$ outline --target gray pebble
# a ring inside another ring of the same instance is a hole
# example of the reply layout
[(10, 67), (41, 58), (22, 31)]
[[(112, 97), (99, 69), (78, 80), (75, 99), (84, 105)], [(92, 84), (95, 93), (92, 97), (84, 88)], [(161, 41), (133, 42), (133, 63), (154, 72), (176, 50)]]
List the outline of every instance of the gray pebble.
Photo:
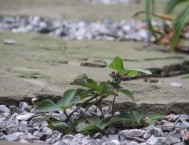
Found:
[(22, 138), (24, 138), (22, 137), (26, 135), (25, 134), (21, 132), (15, 132), (15, 133), (7, 135), (6, 138), (7, 141), (17, 141)]
[(189, 116), (185, 114), (181, 114), (179, 117), (180, 121), (189, 121)]

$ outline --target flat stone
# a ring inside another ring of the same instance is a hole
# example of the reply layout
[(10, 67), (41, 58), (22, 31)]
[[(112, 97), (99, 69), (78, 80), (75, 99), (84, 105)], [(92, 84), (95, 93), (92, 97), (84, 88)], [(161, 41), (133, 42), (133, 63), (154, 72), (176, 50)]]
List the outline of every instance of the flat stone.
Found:
[(22, 138), (24, 135), (25, 137), (24, 133), (20, 132), (15, 132), (15, 133), (7, 135), (6, 138), (7, 141), (17, 141), (17, 140)]
[[(171, 54), (158, 51), (157, 45), (152, 47), (143, 49), (144, 43), (130, 42), (115, 42), (93, 41), (67, 41), (66, 44), (68, 48), (66, 54), (68, 59), (68, 64), (56, 63), (58, 64), (49, 64), (49, 62), (55, 62), (62, 57), (63, 47), (66, 43), (61, 39), (56, 39), (35, 34), (14, 34), (6, 32), (2, 33), (0, 38), (0, 42), (10, 34), (16, 40), (23, 45), (8, 46), (0, 43), (0, 46), (3, 45), (0, 49), (0, 80), (1, 84), (0, 91), (0, 103), (5, 105), (18, 104), (23, 101), (25, 101), (31, 104), (32, 103), (31, 98), (37, 98), (43, 100), (46, 98), (54, 99), (53, 98), (61, 97), (63, 93), (66, 89), (73, 88), (70, 84), (76, 76), (86, 73), (90, 77), (98, 81), (110, 80), (109, 74), (110, 74), (112, 70), (107, 68), (89, 67), (84, 67), (77, 65), (73, 65), (69, 63), (73, 60), (77, 60), (81, 62), (83, 58), (89, 58), (89, 60), (104, 60), (107, 64), (116, 56), (120, 56), (124, 61), (124, 66), (127, 68), (156, 68), (161, 70), (165, 65), (180, 64), (187, 65), (186, 61), (189, 57), (188, 55), (180, 54)], [(132, 91), (135, 97), (135, 102), (133, 102), (123, 95), (120, 95), (116, 102), (116, 108), (121, 111), (126, 111), (130, 109), (135, 109), (140, 108), (146, 111), (154, 111), (167, 114), (172, 113), (178, 114), (179, 113), (189, 113), (189, 102), (188, 98), (189, 90), (188, 80), (177, 76), (173, 77), (167, 78), (159, 78), (157, 83), (144, 82), (143, 79), (134, 80), (126, 82), (122, 82), (122, 86)], [(24, 74), (39, 74), (47, 77), (42, 77), (34, 78), (27, 75), (27, 77), (19, 77)], [(170, 86), (170, 82), (177, 82), (182, 84), (182, 88), (175, 88)], [(39, 42), (43, 39), (43, 47), (48, 48), (48, 49), (41, 48), (40, 43)], [(113, 98), (108, 98), (106, 104)], [(14, 47), (14, 49), (9, 49), (9, 47)], [(140, 49), (139, 51), (136, 47)]]
[[(15, 142), (6, 141), (0, 140), (0, 144), (3, 145), (25, 145), (23, 143)], [(35, 142), (35, 144), (29, 143), (26, 144), (29, 145), (36, 145), (36, 144)], [(41, 144), (37, 144), (38, 145), (39, 145)], [(44, 144), (43, 143), (43, 145), (44, 145)]]
[(145, 131), (138, 129), (132, 129), (130, 130), (124, 130), (119, 133), (120, 136), (131, 137), (139, 137), (143, 135)]

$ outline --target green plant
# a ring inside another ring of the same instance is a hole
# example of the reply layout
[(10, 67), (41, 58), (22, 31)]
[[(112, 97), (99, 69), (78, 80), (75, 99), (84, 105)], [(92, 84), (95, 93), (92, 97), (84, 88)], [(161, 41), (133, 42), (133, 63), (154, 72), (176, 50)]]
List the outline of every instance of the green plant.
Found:
[[(114, 106), (116, 97), (121, 93), (125, 95), (129, 98), (134, 101), (134, 98), (132, 92), (120, 86), (121, 81), (123, 81), (125, 77), (136, 77), (140, 73), (151, 74), (151, 72), (147, 70), (137, 69), (128, 69), (124, 68), (122, 59), (119, 57), (115, 57), (111, 64), (110, 63), (109, 67), (117, 71), (110, 74), (114, 80), (110, 81), (104, 81), (98, 82), (92, 79), (87, 77), (85, 74), (81, 75), (74, 80), (71, 84), (81, 86), (76, 89), (72, 89), (65, 91), (62, 98), (55, 103), (50, 100), (45, 100), (39, 103), (35, 109), (38, 112), (43, 112), (64, 111), (65, 115), (67, 116), (66, 120), (60, 121), (51, 121), (49, 118), (48, 121), (50, 122), (49, 127), (57, 130), (66, 134), (76, 132), (85, 132), (89, 134), (92, 134), (96, 132), (100, 132), (106, 134), (106, 132), (104, 129), (111, 125), (113, 121), (119, 120), (114, 114)], [(106, 117), (102, 114), (101, 116), (92, 116), (88, 115), (84, 112), (80, 111), (80, 115), (76, 120), (71, 117), (78, 111), (82, 108), (86, 107), (88, 105), (96, 105), (101, 110), (102, 101), (109, 96), (114, 96), (112, 102), (112, 113), (110, 117)], [(73, 107), (75, 105), (75, 109), (71, 113), (67, 114), (66, 110)]]
[(157, 113), (153, 112), (144, 113), (144, 112), (137, 110), (134, 111), (123, 113), (119, 116), (118, 120), (122, 122), (126, 125), (130, 125), (140, 127), (152, 125), (155, 125), (155, 121), (159, 119), (162, 119), (163, 116)]
[[(152, 33), (156, 39), (156, 42), (160, 43), (164, 43), (165, 39), (169, 39), (167, 40), (169, 44), (171, 49), (172, 50), (177, 47), (178, 47), (178, 43), (180, 38), (180, 36), (184, 27), (189, 21), (189, 0), (170, 0), (167, 5), (165, 9), (165, 13), (168, 14), (169, 14), (180, 4), (185, 2), (187, 6), (186, 6), (184, 10), (181, 11), (179, 15), (174, 18), (169, 17), (169, 15), (160, 15), (152, 14), (160, 18), (161, 18), (173, 21), (172, 22), (172, 25), (168, 33), (168, 35), (164, 34), (164, 33), (160, 35), (164, 35), (162, 37), (158, 38), (155, 31), (155, 28), (153, 28), (151, 20), (152, 8), (153, 7), (154, 9), (155, 1), (156, 0), (146, 0), (146, 16), (147, 24), (149, 29)], [(166, 31), (165, 29), (165, 33), (167, 33)], [(169, 41), (170, 41), (172, 42), (169, 43)]]
[(186, 75), (182, 75), (181, 78), (186, 79), (188, 79), (189, 78), (189, 74), (184, 74)]
[(90, 134), (93, 134), (95, 132), (100, 132), (104, 134), (106, 134), (105, 128), (109, 126), (113, 121), (114, 119), (110, 117), (106, 118), (103, 118), (102, 121), (99, 117), (95, 116), (89, 116), (85, 118), (86, 122), (82, 122), (78, 123), (77, 127), (77, 131), (80, 132), (86, 132)]

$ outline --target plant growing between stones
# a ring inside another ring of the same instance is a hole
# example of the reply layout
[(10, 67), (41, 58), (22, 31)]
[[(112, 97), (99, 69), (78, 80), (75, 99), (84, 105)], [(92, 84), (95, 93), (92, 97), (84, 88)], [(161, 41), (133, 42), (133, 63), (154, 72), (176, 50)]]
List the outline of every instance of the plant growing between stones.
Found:
[(161, 118), (162, 118), (162, 116), (156, 113), (152, 112), (145, 113), (139, 110), (135, 110), (130, 112), (125, 112), (121, 114), (120, 113), (119, 120), (120, 120), (125, 124), (127, 125), (138, 126), (138, 127), (143, 126), (155, 125), (156, 120), (157, 120)]
[[(47, 99), (39, 103), (35, 109), (38, 112), (44, 112), (63, 111), (66, 116), (66, 120), (52, 120), (48, 119), (50, 128), (55, 129), (63, 133), (68, 134), (76, 132), (84, 132), (91, 135), (95, 133), (95, 132), (99, 132), (103, 134), (107, 134), (108, 133), (104, 130), (108, 127), (112, 125), (116, 122), (120, 122), (132, 125), (143, 126), (154, 124), (156, 120), (161, 118), (162, 116), (156, 113), (146, 114), (140, 111), (134, 111), (130, 113), (126, 113), (116, 114), (114, 107), (116, 98), (118, 97), (121, 92), (123, 94), (133, 101), (134, 101), (133, 93), (127, 89), (123, 88), (120, 84), (127, 77), (136, 77), (140, 73), (144, 73), (150, 76), (151, 72), (147, 70), (137, 69), (128, 69), (124, 68), (122, 59), (117, 55), (109, 66), (109, 68), (113, 69), (117, 72), (113, 72), (109, 75), (112, 77), (112, 80), (98, 82), (88, 77), (87, 75), (83, 74), (76, 78), (71, 84), (76, 85), (81, 87), (74, 89), (70, 89), (64, 92), (63, 97), (55, 103), (52, 101)], [(102, 101), (109, 96), (113, 96), (112, 104), (111, 109), (111, 113), (108, 115), (103, 114)], [(93, 114), (87, 113), (90, 109), (94, 110), (95, 109), (99, 110), (100, 114)]]

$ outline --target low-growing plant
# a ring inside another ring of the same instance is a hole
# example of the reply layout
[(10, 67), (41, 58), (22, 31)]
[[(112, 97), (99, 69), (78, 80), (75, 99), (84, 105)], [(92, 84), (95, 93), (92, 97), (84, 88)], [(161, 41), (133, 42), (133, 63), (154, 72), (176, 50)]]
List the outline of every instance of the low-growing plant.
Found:
[[(109, 75), (112, 77), (112, 80), (98, 82), (88, 77), (87, 75), (83, 74), (76, 78), (71, 84), (76, 85), (81, 87), (74, 89), (70, 89), (64, 92), (63, 97), (55, 103), (52, 101), (47, 99), (39, 103), (35, 109), (38, 112), (44, 112), (63, 111), (66, 116), (66, 119), (61, 121), (52, 121), (48, 119), (50, 123), (49, 126), (50, 128), (55, 129), (66, 134), (78, 132), (83, 132), (87, 133), (91, 135), (96, 132), (100, 132), (106, 134), (105, 129), (110, 126), (113, 122), (117, 121), (124, 122), (133, 123), (137, 125), (140, 125), (142, 121), (144, 121), (144, 117), (148, 117), (145, 114), (142, 119), (138, 124), (135, 123), (140, 116), (135, 116), (135, 118), (132, 118), (128, 115), (123, 114), (116, 117), (114, 107), (116, 98), (122, 93), (123, 94), (133, 101), (134, 101), (133, 93), (129, 90), (122, 87), (120, 83), (125, 80), (125, 77), (136, 77), (140, 73), (144, 73), (150, 76), (151, 72), (147, 70), (137, 69), (128, 69), (124, 68), (122, 59), (119, 57), (115, 57), (111, 64), (110, 63), (109, 68), (113, 69), (117, 72), (113, 72)], [(102, 111), (102, 101), (109, 96), (113, 96), (112, 104), (111, 109), (112, 111), (111, 116), (107, 117), (102, 113), (100, 116), (94, 115), (92, 116), (87, 114), (83, 111), (81, 111), (81, 108), (85, 108), (88, 105), (94, 105), (98, 107), (98, 109)], [(80, 110), (78, 119), (73, 119), (72, 116)], [(73, 108), (71, 113), (67, 113), (67, 109), (71, 109), (69, 108)], [(158, 120), (161, 117), (157, 117)]]
[(133, 111), (124, 113), (121, 114), (118, 119), (123, 122), (127, 127), (127, 125), (131, 126), (129, 125), (140, 127), (152, 125), (155, 125), (156, 120), (160, 119), (163, 117), (159, 114), (154, 112), (151, 112), (145, 113), (139, 110), (137, 110)]

